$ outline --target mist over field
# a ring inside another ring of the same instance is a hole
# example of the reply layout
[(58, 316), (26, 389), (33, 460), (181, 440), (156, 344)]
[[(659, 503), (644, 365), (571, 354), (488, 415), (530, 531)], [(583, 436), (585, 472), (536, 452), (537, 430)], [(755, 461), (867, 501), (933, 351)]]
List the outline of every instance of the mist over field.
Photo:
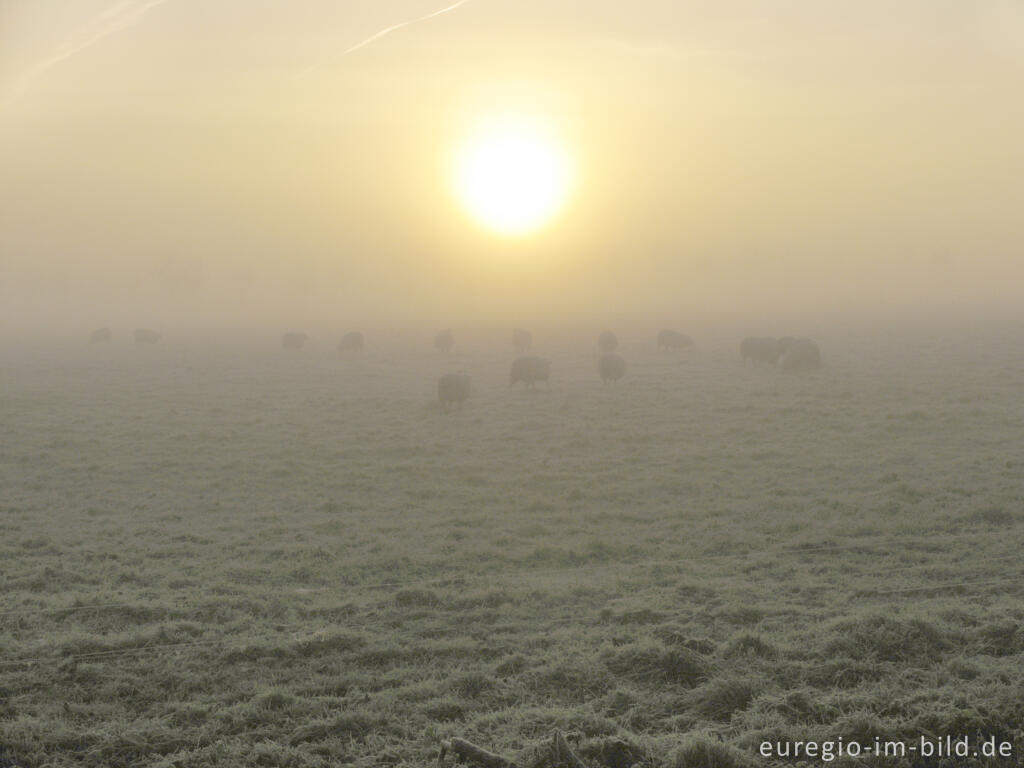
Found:
[(332, 0), (0, 0), (0, 768), (195, 768), (471, 765), (479, 768), (667, 768), (1021, 766), (1024, 747), (1024, 408), (1024, 7), (1017, 0), (861, 2), (506, 0), (339, 2)]

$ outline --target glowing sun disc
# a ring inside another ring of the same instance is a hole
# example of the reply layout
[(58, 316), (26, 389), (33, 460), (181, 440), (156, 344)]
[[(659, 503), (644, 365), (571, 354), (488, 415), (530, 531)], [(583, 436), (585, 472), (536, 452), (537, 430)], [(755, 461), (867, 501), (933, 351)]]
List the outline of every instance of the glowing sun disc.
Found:
[(456, 154), (454, 178), (456, 195), (461, 204), (480, 225), (496, 233), (506, 235), (523, 235), (536, 231), (549, 222), (564, 206), (570, 193), (571, 171), (567, 153), (557, 140), (536, 121), (519, 117), (503, 117), (484, 124), (465, 142)]

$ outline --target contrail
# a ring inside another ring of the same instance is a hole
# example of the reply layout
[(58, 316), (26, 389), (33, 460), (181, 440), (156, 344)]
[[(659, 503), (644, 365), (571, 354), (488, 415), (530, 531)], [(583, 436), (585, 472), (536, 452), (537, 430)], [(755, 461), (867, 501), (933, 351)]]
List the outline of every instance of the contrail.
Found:
[[(441, 9), (413, 19), (397, 23), (381, 30), (341, 52), (338, 57), (345, 56), (373, 43), (380, 38), (394, 31), (438, 16), (455, 10), (471, 0), (459, 0), (454, 3)], [(324, 62), (311, 66), (300, 73), (300, 78), (324, 66)]]
[(0, 105), (3, 108), (9, 107), (28, 91), (33, 84), (54, 66), (76, 55), (98, 43), (105, 38), (136, 24), (148, 11), (157, 6), (163, 4), (167, 0), (120, 0), (96, 16), (77, 30), (54, 55), (39, 62), (26, 73), (10, 95)]
[[(78, 29), (55, 54), (39, 62), (29, 70), (6, 98), (0, 101), (0, 111), (10, 107), (30, 89), (34, 83), (53, 67), (95, 45), (107, 37), (134, 25), (149, 11), (168, 0), (119, 0)], [(385, 28), (341, 52), (341, 56), (347, 55), (368, 45), (388, 34), (404, 27), (424, 21), (457, 9), (471, 0), (458, 0), (449, 6), (416, 18), (398, 23)], [(322, 67), (323, 63), (311, 66), (299, 74), (303, 76)]]

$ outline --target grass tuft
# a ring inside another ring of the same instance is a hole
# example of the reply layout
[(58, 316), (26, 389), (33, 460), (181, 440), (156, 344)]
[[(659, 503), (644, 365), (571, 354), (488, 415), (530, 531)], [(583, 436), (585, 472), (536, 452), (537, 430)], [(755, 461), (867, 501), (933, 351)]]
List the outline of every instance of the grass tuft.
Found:
[(619, 675), (649, 683), (672, 683), (692, 687), (707, 678), (711, 667), (703, 656), (685, 647), (667, 647), (659, 643), (647, 641), (635, 643), (604, 652), (603, 657), (609, 669)]
[(750, 680), (738, 677), (727, 676), (714, 678), (692, 692), (689, 697), (690, 704), (695, 713), (701, 717), (717, 721), (728, 721), (734, 713), (746, 709), (757, 693), (757, 685)]
[(451, 689), (457, 694), (465, 698), (476, 698), (494, 689), (496, 683), (488, 676), (480, 672), (464, 673), (451, 681)]
[(442, 606), (444, 600), (432, 590), (418, 589), (406, 589), (395, 593), (394, 598), (395, 604), (400, 608), (438, 608)]
[(921, 665), (928, 665), (939, 660), (950, 643), (942, 629), (934, 623), (918, 618), (903, 620), (883, 614), (872, 614), (842, 619), (833, 623), (830, 629), (832, 637), (821, 650), (822, 655), (833, 659), (838, 656), (885, 662), (900, 662)]
[(751, 759), (733, 747), (708, 735), (692, 735), (687, 738), (674, 753), (670, 761), (670, 768), (749, 768), (753, 765)]
[(730, 640), (723, 651), (723, 655), (727, 658), (747, 657), (752, 656), (765, 659), (775, 659), (778, 655), (778, 651), (772, 644), (764, 640), (758, 633), (743, 633)]

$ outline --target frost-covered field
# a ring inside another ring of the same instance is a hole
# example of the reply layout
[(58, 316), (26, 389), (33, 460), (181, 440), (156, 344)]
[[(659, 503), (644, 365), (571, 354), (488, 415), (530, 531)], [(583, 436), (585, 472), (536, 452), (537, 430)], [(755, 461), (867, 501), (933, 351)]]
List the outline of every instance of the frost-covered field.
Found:
[[(428, 765), (443, 738), (457, 735), (513, 758), (562, 728), (586, 763), (624, 768), (636, 761), (685, 767), (757, 764), (760, 741), (990, 734), (1012, 741), (1020, 765), (1024, 716), (1024, 342), (1010, 333), (897, 331), (819, 335), (826, 367), (800, 376), (740, 364), (735, 334), (709, 335), (686, 353), (658, 354), (651, 334), (620, 334), (629, 369), (619, 385), (600, 385), (592, 336), (538, 332), (534, 351), (553, 359), (551, 389), (533, 392), (507, 386), (512, 349), (505, 339), (459, 341), (453, 356), (433, 354), (426, 338), (368, 338), (366, 353), (341, 359), (322, 333), (297, 353), (266, 342), (168, 339), (156, 347), (135, 347), (122, 332), (110, 345), (6, 343), (0, 364), (0, 766), (245, 766)], [(435, 395), (438, 375), (463, 369), (473, 376), (473, 396), (463, 409), (442, 414)], [(909, 760), (861, 758), (846, 765), (909, 765)]]

